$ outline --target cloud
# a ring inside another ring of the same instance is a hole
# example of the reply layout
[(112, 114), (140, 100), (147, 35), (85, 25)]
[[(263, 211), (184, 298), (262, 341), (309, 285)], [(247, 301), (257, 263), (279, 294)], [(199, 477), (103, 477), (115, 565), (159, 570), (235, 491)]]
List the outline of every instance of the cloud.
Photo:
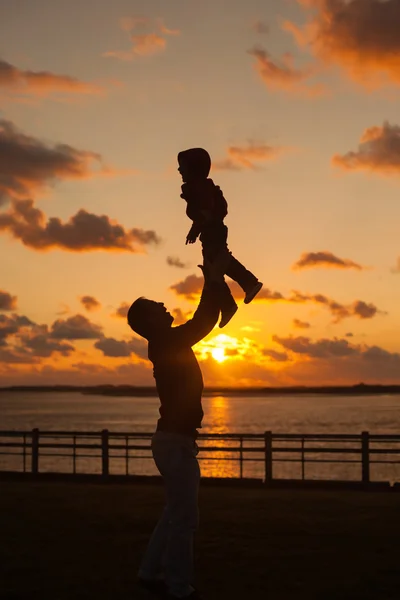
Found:
[(132, 17), (122, 17), (119, 21), (120, 28), (124, 31), (131, 31), (137, 28), (145, 27), (150, 22), (149, 18), (141, 16)]
[(144, 17), (125, 17), (120, 20), (120, 26), (122, 30), (129, 33), (131, 45), (130, 49), (126, 50), (114, 50), (103, 53), (104, 57), (116, 58), (123, 61), (131, 61), (138, 57), (151, 56), (165, 51), (167, 43), (165, 35), (176, 36), (180, 34), (180, 30), (167, 28), (162, 20), (158, 19), (152, 31), (144, 33), (131, 33), (138, 29), (151, 28), (151, 19)]
[(80, 301), (87, 311), (91, 312), (92, 311), (98, 310), (101, 306), (101, 304), (97, 299), (92, 296), (80, 296)]
[(158, 28), (161, 33), (165, 35), (169, 35), (174, 36), (180, 35), (181, 31), (178, 29), (171, 29), (165, 26), (165, 24), (163, 20), (162, 19), (158, 19), (157, 24), (158, 24)]
[[(268, 349), (264, 354), (264, 347), (256, 341), (247, 337), (239, 338), (233, 337), (222, 333), (207, 338), (195, 345), (195, 352), (200, 361), (205, 361), (209, 357), (213, 355), (213, 352), (216, 348), (224, 350), (225, 357), (232, 359), (235, 364), (239, 364), (240, 361), (252, 362), (265, 360), (265, 356), (269, 359), (278, 360), (277, 356), (273, 356), (275, 351)], [(283, 358), (280, 355), (279, 359)]]
[(99, 362), (94, 363), (78, 361), (64, 368), (42, 363), (39, 358), (30, 361), (38, 364), (30, 364), (28, 369), (23, 366), (6, 364), (0, 354), (0, 369), (2, 385), (68, 385), (73, 381), (75, 385), (96, 385), (114, 383), (121, 385), (129, 385), (133, 383), (137, 385), (155, 385), (150, 364), (143, 361), (135, 362), (132, 357), (119, 364), (106, 365)]
[(255, 60), (254, 68), (265, 85), (270, 89), (283, 91), (311, 97), (320, 96), (326, 93), (325, 87), (321, 84), (308, 85), (308, 80), (316, 74), (316, 69), (315, 65), (310, 65), (300, 68), (294, 66), (293, 56), (289, 53), (284, 54), (281, 58), (280, 63), (272, 59), (267, 51), (259, 46), (247, 51)]
[(368, 361), (372, 363), (386, 363), (388, 362), (398, 367), (400, 366), (400, 354), (395, 352), (395, 353), (390, 352), (378, 346), (374, 345), (365, 349), (363, 353), (363, 358)]
[[(382, 315), (387, 313), (378, 309), (374, 304), (365, 302), (361, 300), (356, 300), (347, 305), (342, 304), (322, 294), (305, 294), (295, 290), (292, 291), (290, 296), (285, 297), (279, 292), (274, 292), (267, 288), (263, 288), (253, 301), (253, 303), (269, 302), (281, 302), (298, 304), (310, 302), (324, 307), (331, 313), (334, 318), (333, 323), (337, 324), (345, 318), (356, 317), (362, 319), (369, 319), (379, 314)], [(183, 280), (172, 285), (169, 289), (179, 296), (190, 302), (198, 301), (203, 285), (203, 278), (195, 275), (189, 275)], [(229, 282), (229, 286), (235, 299), (240, 301), (245, 295), (236, 282)]]
[(51, 326), (50, 337), (54, 339), (64, 339), (75, 340), (82, 339), (101, 339), (104, 337), (102, 325), (97, 325), (88, 320), (84, 315), (77, 314), (66, 319), (57, 319)]
[(264, 21), (260, 20), (256, 20), (251, 26), (252, 31), (253, 31), (258, 34), (263, 35), (264, 35), (268, 34), (270, 30), (268, 24)]
[(332, 163), (336, 166), (348, 171), (362, 170), (375, 172), (384, 175), (400, 175), (400, 127), (396, 125), (391, 125), (386, 121), (382, 127), (374, 126), (367, 129), (362, 136), (359, 144), (358, 151), (352, 152), (342, 155), (337, 154), (333, 156)]
[(112, 315), (113, 316), (118, 318), (122, 318), (126, 320), (128, 311), (130, 307), (130, 304), (123, 302), (116, 310)]
[(104, 90), (100, 87), (66, 75), (59, 75), (46, 71), (40, 71), (22, 70), (15, 66), (1, 59), (0, 60), (0, 90), (4, 89), (12, 93), (22, 94), (41, 97), (46, 97), (52, 94), (77, 94), (88, 95), (99, 94)]
[[(276, 341), (276, 353), (287, 354), (288, 360), (277, 360), (262, 352), (262, 347), (258, 347), (252, 356), (250, 351), (239, 357), (232, 348), (233, 355), (221, 365), (208, 356), (201, 360), (201, 366), (206, 386), (215, 385), (233, 386), (302, 385), (352, 385), (360, 382), (389, 384), (400, 383), (400, 355), (375, 346), (355, 346), (354, 351), (346, 355), (339, 351), (328, 353), (327, 357), (311, 357), (303, 349), (303, 353), (297, 353), (282, 346)], [(151, 366), (148, 361), (138, 359), (133, 355), (119, 359), (112, 359), (112, 364), (104, 364), (98, 360), (84, 362), (78, 360), (63, 368), (41, 362), (44, 359), (20, 355), (19, 359), (14, 359), (15, 364), (5, 362), (0, 352), (0, 373), (2, 385), (42, 385), (69, 384), (72, 380), (77, 385), (92, 385), (107, 384), (154, 385)], [(318, 344), (318, 340), (309, 344)]]
[(183, 280), (177, 283), (172, 285), (169, 289), (178, 295), (183, 297), (189, 301), (196, 301), (199, 297), (201, 293), (203, 287), (204, 279), (196, 275), (189, 275)]
[(21, 316), (14, 313), (10, 316), (2, 315), (0, 313), (0, 345), (4, 345), (4, 341), (11, 336), (15, 335), (22, 329), (30, 326), (35, 324), (25, 316)]
[(29, 353), (23, 349), (11, 347), (0, 347), (0, 364), (40, 364), (40, 357), (34, 355)]
[(240, 328), (241, 330), (249, 333), (260, 332), (261, 330), (260, 328), (249, 325), (247, 325)]
[[(121, 30), (129, 32), (137, 29), (142, 29), (151, 26), (151, 20), (149, 17), (139, 16), (130, 16), (126, 17), (122, 17), (119, 22)], [(175, 36), (180, 34), (180, 30), (176, 29), (169, 29), (165, 24), (163, 19), (160, 18), (155, 21), (155, 26), (161, 34)]]
[(342, 304), (322, 294), (304, 294), (297, 291), (293, 291), (291, 296), (287, 298), (287, 301), (293, 303), (303, 303), (312, 302), (327, 308), (334, 317), (333, 323), (338, 323), (346, 318), (355, 317), (362, 319), (368, 319), (372, 318), (378, 314), (385, 315), (384, 311), (380, 311), (374, 304), (370, 303), (368, 304), (361, 300), (354, 300), (351, 304), (347, 305)]
[(246, 146), (230, 146), (227, 150), (227, 157), (214, 161), (212, 166), (213, 170), (232, 170), (236, 171), (244, 169), (250, 169), (254, 170), (258, 168), (257, 163), (272, 160), (281, 155), (286, 148), (262, 144), (258, 144), (250, 140)]
[(178, 257), (168, 256), (166, 260), (167, 264), (170, 266), (176, 267), (180, 269), (183, 269), (188, 268), (189, 265), (188, 264), (181, 261)]
[[(270, 290), (269, 288), (263, 287), (252, 302), (259, 302), (257, 303), (265, 302), (270, 303), (268, 302), (283, 301), (285, 297), (279, 292)], [(232, 281), (228, 281), (228, 284), (235, 299), (240, 300), (244, 298), (244, 293), (242, 289), (236, 282)]]
[(149, 34), (135, 35), (131, 36), (132, 47), (130, 51), (108, 51), (103, 54), (104, 57), (109, 57), (116, 58), (123, 61), (130, 61), (139, 56), (150, 56), (165, 51), (166, 45), (166, 40), (154, 32)]
[(285, 362), (289, 360), (287, 353), (281, 352), (275, 351), (277, 350), (267, 349), (263, 349), (262, 352), (263, 356), (266, 356), (277, 362)]
[(0, 314), (0, 340), (1, 356), (3, 361), (9, 363), (37, 363), (39, 358), (52, 356), (56, 352), (64, 356), (69, 356), (76, 350), (72, 345), (52, 339), (47, 325), (39, 325), (22, 315), (13, 314), (10, 318)]
[(292, 270), (298, 270), (313, 267), (331, 267), (341, 269), (351, 269), (362, 270), (365, 268), (349, 259), (342, 259), (327, 251), (321, 251), (317, 252), (309, 252), (303, 253), (298, 261), (292, 266)]
[(17, 297), (12, 295), (7, 292), (0, 290), (0, 310), (2, 311), (6, 311), (15, 310), (17, 305)]
[(294, 320), (293, 318), (293, 327), (300, 329), (306, 329), (310, 328), (310, 323), (306, 322), (300, 320), (295, 318)]
[(287, 21), (283, 27), (292, 33), (300, 45), (308, 46), (315, 57), (328, 65), (336, 65), (353, 80), (369, 87), (375, 87), (389, 82), (400, 84), (400, 38), (398, 34), (400, 27), (400, 0), (297, 0), (307, 10), (311, 9), (313, 12), (304, 28)]
[(117, 340), (114, 338), (109, 338), (105, 337), (95, 343), (94, 347), (102, 351), (103, 355), (109, 357), (128, 357), (132, 354), (134, 354), (140, 358), (147, 360), (148, 356), (147, 346), (147, 342), (134, 338), (128, 341), (121, 340)]
[(55, 352), (59, 352), (62, 356), (69, 356), (75, 352), (75, 348), (70, 344), (50, 339), (49, 339), (47, 333), (34, 335), (30, 338), (22, 337), (26, 344), (26, 347), (33, 351), (34, 356), (49, 357)]
[(375, 316), (378, 312), (381, 314), (387, 314), (382, 311), (378, 311), (378, 309), (371, 303), (367, 304), (366, 302), (360, 300), (356, 300), (351, 306), (352, 311), (353, 309), (353, 314), (361, 319), (369, 319)]
[[(331, 339), (323, 338), (315, 340), (302, 336), (295, 337), (274, 335), (272, 340), (276, 347), (266, 347), (254, 340), (247, 338), (240, 339), (219, 334), (196, 344), (195, 351), (200, 361), (206, 385), (337, 385), (357, 383), (361, 381), (373, 383), (400, 383), (400, 355), (375, 345), (353, 344), (347, 339), (335, 338)], [(112, 366), (103, 363), (94, 356), (86, 362), (74, 359), (77, 352), (69, 342), (52, 336), (52, 327), (35, 324), (26, 317), (15, 314), (11, 316), (0, 315), (0, 331), (8, 331), (7, 335), (0, 335), (0, 374), (2, 385), (22, 385), (67, 384), (72, 381), (77, 385), (90, 385), (111, 383), (141, 385), (153, 385), (151, 366), (148, 361), (146, 343), (136, 338), (119, 340), (98, 335), (93, 346), (113, 362)], [(221, 366), (210, 357), (213, 348), (223, 346), (227, 359)], [(62, 368), (47, 363), (46, 359), (59, 353), (65, 357)], [(91, 328), (78, 322), (74, 327), (68, 326), (69, 333), (74, 330), (71, 340), (78, 330)]]
[(60, 310), (56, 312), (56, 315), (59, 316), (65, 316), (65, 315), (70, 313), (71, 311), (70, 307), (64, 303), (60, 303)]
[[(325, 338), (313, 341), (305, 337), (292, 337), (282, 338), (278, 336), (273, 336), (274, 341), (286, 350), (296, 356), (296, 360), (292, 362), (293, 368), (292, 372), (294, 379), (301, 374), (305, 379), (304, 384), (311, 385), (316, 385), (316, 380), (325, 385), (353, 384), (360, 381), (375, 383), (384, 381), (392, 383), (394, 379), (399, 381), (400, 365), (400, 354), (396, 352), (390, 352), (378, 346), (359, 345), (351, 344), (346, 340), (337, 338), (331, 339)], [(314, 373), (314, 382), (311, 378)]]
[(397, 260), (396, 266), (392, 268), (391, 269), (391, 273), (394, 274), (400, 274), (400, 257), (398, 257)]
[(56, 248), (73, 252), (77, 252), (99, 250), (138, 253), (144, 252), (145, 246), (151, 244), (156, 245), (160, 243), (160, 239), (154, 231), (150, 230), (146, 231), (138, 228), (126, 229), (121, 225), (112, 221), (107, 215), (98, 216), (81, 209), (64, 224), (59, 218), (53, 217), (47, 220), (43, 212), (39, 209), (35, 208), (32, 200), (13, 200), (8, 211), (0, 213), (0, 231), (6, 232), (14, 238), (20, 241), (26, 246), (35, 250), (44, 251)]
[(171, 314), (172, 314), (174, 318), (174, 322), (173, 323), (175, 327), (184, 323), (192, 317), (193, 311), (183, 311), (181, 308), (177, 307), (173, 309), (172, 308)]
[(286, 349), (297, 354), (303, 354), (313, 358), (318, 358), (339, 357), (348, 356), (357, 352), (356, 348), (350, 345), (348, 341), (343, 339), (322, 339), (315, 342), (310, 341), (310, 338), (301, 336), (299, 337), (293, 337), (293, 336), (285, 338), (274, 335), (272, 339)]
[(221, 365), (210, 357), (206, 360), (202, 361), (201, 367), (206, 386), (213, 385), (241, 387), (273, 385), (277, 385), (282, 376), (280, 374), (281, 370), (287, 366), (287, 363), (281, 363), (265, 357), (262, 363), (255, 362), (254, 360), (227, 360)]
[(0, 189), (0, 208), (5, 205), (9, 202), (9, 198), (4, 191)]
[(0, 118), (0, 196), (18, 199), (24, 199), (44, 190), (50, 185), (63, 180), (87, 179), (100, 174), (113, 175), (113, 170), (104, 164), (101, 156), (97, 153), (77, 149), (65, 144), (50, 146), (36, 138), (23, 133), (10, 121)]

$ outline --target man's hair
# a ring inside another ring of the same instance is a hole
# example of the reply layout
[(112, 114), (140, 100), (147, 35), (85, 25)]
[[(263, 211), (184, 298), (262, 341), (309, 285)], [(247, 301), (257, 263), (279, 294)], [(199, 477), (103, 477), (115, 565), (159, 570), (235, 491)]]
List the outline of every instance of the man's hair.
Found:
[(147, 339), (148, 334), (147, 309), (148, 304), (149, 300), (144, 297), (140, 297), (133, 302), (128, 311), (127, 316), (127, 320), (128, 324), (134, 332)]

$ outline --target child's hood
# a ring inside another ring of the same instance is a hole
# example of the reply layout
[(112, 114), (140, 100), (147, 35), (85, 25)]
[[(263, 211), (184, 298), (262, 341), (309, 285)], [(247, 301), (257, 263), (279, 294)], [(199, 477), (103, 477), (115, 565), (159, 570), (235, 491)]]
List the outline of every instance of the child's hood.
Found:
[(202, 177), (207, 177), (210, 171), (211, 167), (211, 160), (210, 156), (206, 150), (202, 148), (192, 148), (187, 150), (183, 151), (178, 154), (178, 162), (180, 166), (184, 166), (194, 175)]

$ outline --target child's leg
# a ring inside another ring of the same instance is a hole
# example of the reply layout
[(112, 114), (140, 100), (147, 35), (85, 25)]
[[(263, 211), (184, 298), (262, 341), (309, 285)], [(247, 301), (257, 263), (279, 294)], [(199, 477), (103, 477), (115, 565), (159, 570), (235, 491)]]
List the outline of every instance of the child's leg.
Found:
[(245, 293), (244, 303), (249, 304), (261, 290), (264, 284), (257, 279), (254, 274), (247, 270), (236, 258), (232, 257), (227, 269), (226, 274), (236, 281), (241, 286)]
[(244, 267), (233, 255), (230, 261), (226, 270), (226, 274), (240, 285), (245, 292), (249, 291), (252, 288), (257, 284), (258, 280), (256, 276), (251, 272)]
[[(206, 256), (211, 263), (221, 252), (228, 251), (227, 241), (228, 229), (221, 221), (216, 223), (211, 223), (205, 227), (201, 234), (200, 238), (203, 248), (203, 256)], [(236, 258), (232, 256), (227, 268), (225, 274), (238, 283), (242, 288), (246, 294), (250, 293), (255, 287), (259, 283), (257, 277), (243, 266)]]
[(228, 252), (226, 241), (227, 241), (227, 227), (221, 222), (210, 222), (204, 226), (200, 235), (200, 239), (202, 246), (203, 256), (206, 256), (209, 261), (213, 262), (221, 252)]
[[(233, 297), (229, 287), (225, 281), (221, 287), (220, 299), (221, 319), (219, 326), (221, 328), (226, 325), (237, 311), (237, 305)], [(204, 260), (212, 263), (219, 258), (221, 258), (221, 253), (228, 253), (227, 247), (217, 243), (213, 243), (212, 236), (206, 237), (202, 239), (202, 252)]]
[[(237, 307), (236, 303), (233, 297), (229, 287), (225, 281), (221, 287), (220, 302), (221, 312), (229, 311), (233, 309), (233, 307)], [(204, 261), (212, 262), (218, 258), (215, 257), (213, 252), (209, 253), (208, 248), (203, 246), (203, 253), (202, 251)]]

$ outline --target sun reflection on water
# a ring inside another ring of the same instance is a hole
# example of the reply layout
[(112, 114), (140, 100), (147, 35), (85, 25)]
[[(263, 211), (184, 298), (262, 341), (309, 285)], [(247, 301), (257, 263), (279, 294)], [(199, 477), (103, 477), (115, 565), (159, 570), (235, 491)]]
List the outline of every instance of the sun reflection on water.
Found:
[[(230, 442), (226, 440), (210, 439), (212, 440), (201, 440), (199, 444), (200, 450), (199, 456), (202, 476), (209, 477), (237, 477), (239, 474), (239, 456), (237, 452), (219, 451), (217, 450), (210, 452), (201, 449), (203, 448), (210, 447), (214, 448), (231, 446), (236, 447), (237, 441)], [(224, 396), (212, 396), (207, 399), (206, 419), (204, 433), (217, 434), (228, 433), (230, 429), (231, 415), (231, 409), (228, 398)]]

